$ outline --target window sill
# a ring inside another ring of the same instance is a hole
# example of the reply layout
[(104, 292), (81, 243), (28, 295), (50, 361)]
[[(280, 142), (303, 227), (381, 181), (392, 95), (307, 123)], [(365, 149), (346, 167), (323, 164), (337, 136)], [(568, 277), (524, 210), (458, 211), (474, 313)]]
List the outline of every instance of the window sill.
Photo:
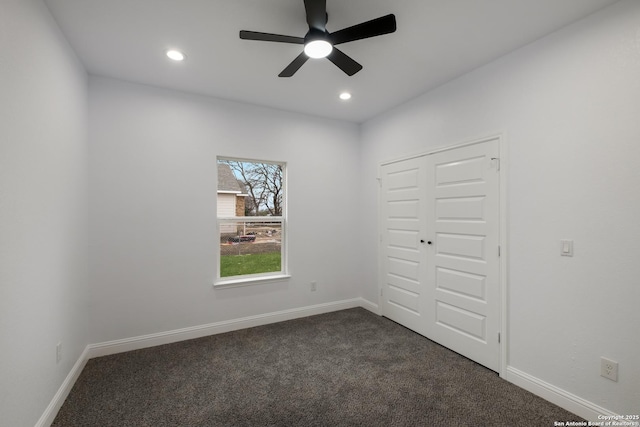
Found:
[(254, 277), (250, 277), (227, 279), (220, 279), (216, 281), (213, 285), (214, 289), (221, 289), (235, 287), (246, 286), (258, 284), (271, 282), (282, 281), (290, 278), (292, 276), (288, 274), (279, 274), (275, 275)]

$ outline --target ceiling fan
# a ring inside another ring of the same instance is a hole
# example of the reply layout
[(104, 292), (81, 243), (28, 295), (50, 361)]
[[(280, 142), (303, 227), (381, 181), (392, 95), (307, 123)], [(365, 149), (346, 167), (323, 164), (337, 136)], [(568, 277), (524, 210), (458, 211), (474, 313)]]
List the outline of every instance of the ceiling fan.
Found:
[(363, 68), (360, 64), (335, 47), (335, 45), (386, 34), (396, 32), (396, 26), (395, 15), (391, 14), (356, 25), (331, 33), (326, 30), (328, 15), (326, 11), (326, 0), (304, 0), (307, 22), (310, 28), (305, 37), (298, 37), (242, 30), (240, 34), (240, 39), (299, 44), (304, 45), (304, 51), (297, 57), (280, 73), (278, 77), (292, 77), (309, 58), (321, 58), (326, 57), (349, 76), (353, 75)]

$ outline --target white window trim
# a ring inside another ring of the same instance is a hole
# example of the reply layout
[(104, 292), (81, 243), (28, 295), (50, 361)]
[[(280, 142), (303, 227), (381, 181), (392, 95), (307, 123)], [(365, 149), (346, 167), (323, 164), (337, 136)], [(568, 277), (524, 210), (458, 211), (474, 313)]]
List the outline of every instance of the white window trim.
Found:
[[(288, 263), (288, 229), (287, 224), (288, 198), (288, 194), (287, 176), (288, 170), (286, 162), (228, 157), (219, 156), (216, 161), (227, 160), (258, 163), (267, 163), (283, 165), (283, 193), (285, 202), (283, 208), (284, 216), (278, 216), (226, 217), (216, 217), (216, 226), (217, 246), (215, 259), (216, 263), (216, 277), (213, 283), (213, 289), (221, 289), (282, 281), (290, 278)], [(220, 243), (220, 223), (225, 221), (244, 222), (268, 222), (272, 221), (281, 223), (282, 232), (281, 251), (281, 270), (278, 272), (264, 273), (225, 277), (220, 277), (220, 264), (221, 260)]]
[(264, 283), (283, 281), (290, 278), (291, 274), (273, 273), (262, 273), (262, 274), (247, 276), (233, 276), (233, 279), (224, 278), (216, 281), (213, 286), (217, 289), (221, 289), (235, 287), (246, 286)]

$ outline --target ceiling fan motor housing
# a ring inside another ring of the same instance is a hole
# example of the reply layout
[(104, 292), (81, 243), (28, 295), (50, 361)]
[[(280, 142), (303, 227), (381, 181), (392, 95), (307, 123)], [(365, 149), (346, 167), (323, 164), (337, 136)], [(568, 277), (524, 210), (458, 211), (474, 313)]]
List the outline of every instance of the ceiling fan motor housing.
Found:
[(331, 43), (329, 33), (325, 30), (323, 31), (316, 28), (310, 28), (304, 38), (304, 43), (305, 45), (312, 41), (321, 40), (326, 42)]

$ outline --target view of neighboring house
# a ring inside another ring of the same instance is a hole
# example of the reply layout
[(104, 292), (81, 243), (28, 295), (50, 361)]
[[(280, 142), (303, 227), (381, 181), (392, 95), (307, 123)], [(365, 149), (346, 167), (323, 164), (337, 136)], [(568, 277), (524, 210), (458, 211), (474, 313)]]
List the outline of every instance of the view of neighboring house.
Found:
[[(222, 163), (218, 163), (217, 167), (218, 171), (217, 208), (217, 217), (224, 217), (245, 216), (245, 199), (246, 195), (243, 184), (235, 177), (229, 165)], [(236, 229), (235, 225), (222, 225), (220, 230), (221, 234), (228, 233), (236, 234)]]

